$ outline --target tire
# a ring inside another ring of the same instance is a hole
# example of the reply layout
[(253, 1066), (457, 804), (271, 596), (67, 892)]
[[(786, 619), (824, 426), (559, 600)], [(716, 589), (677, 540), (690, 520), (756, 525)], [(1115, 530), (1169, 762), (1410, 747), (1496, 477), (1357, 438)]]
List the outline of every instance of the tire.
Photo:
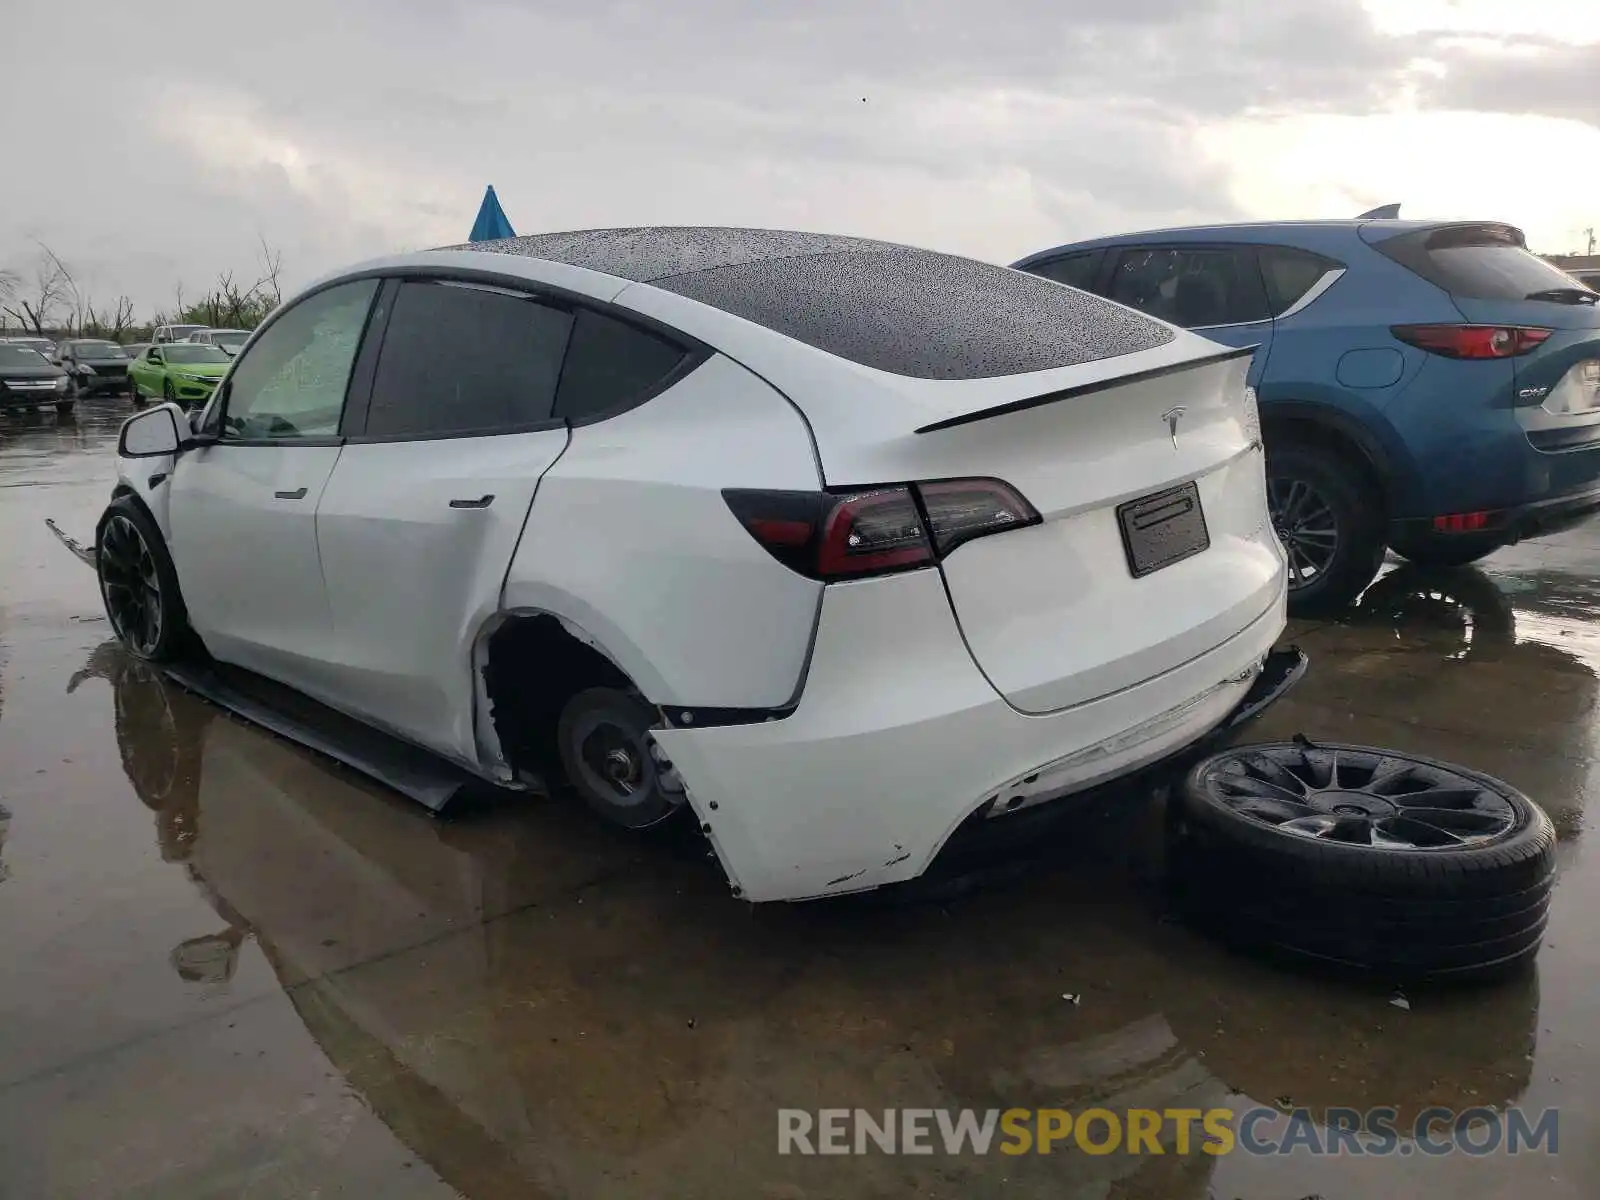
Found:
[[(1290, 613), (1301, 615), (1341, 607), (1352, 602), (1375, 577), (1383, 561), (1386, 542), (1382, 509), (1374, 486), (1359, 467), (1335, 450), (1295, 440), (1269, 446), (1266, 469), (1272, 518), (1291, 561), (1288, 601)], [(1309, 562), (1327, 551), (1326, 542), (1321, 539), (1323, 529), (1332, 529), (1333, 553), (1307, 578)], [(1296, 532), (1297, 521), (1305, 520), (1304, 531)]]
[[(1205, 759), (1191, 770), (1172, 802), (1169, 880), (1177, 910), (1198, 928), (1238, 948), (1392, 983), (1464, 982), (1515, 974), (1532, 961), (1543, 941), (1555, 876), (1555, 833), (1548, 816), (1512, 785), (1452, 764), (1376, 748), (1304, 742), (1238, 746)], [(1437, 801), (1431, 813), (1452, 809), (1446, 823), (1473, 840), (1457, 843), (1394, 814), (1421, 811), (1424, 797)], [(1410, 845), (1371, 845), (1309, 832), (1305, 824), (1341, 823), (1343, 839), (1365, 830), (1412, 841)], [(1284, 827), (1286, 817), (1302, 824), (1299, 832)]]
[(1476, 538), (1470, 535), (1456, 536), (1438, 536), (1420, 535), (1391, 542), (1390, 547), (1397, 554), (1420, 567), (1458, 567), (1477, 562), (1505, 546), (1503, 540)]
[(638, 694), (601, 686), (577, 693), (565, 704), (557, 724), (557, 748), (565, 776), (583, 801), (610, 824), (629, 830), (642, 830), (661, 824), (683, 807), (686, 795), (672, 768), (655, 747), (650, 731), (658, 722), (657, 712)]
[(169, 378), (163, 381), (163, 398), (165, 402), (172, 403), (177, 403), (176, 395)]
[[(190, 649), (194, 641), (172, 560), (157, 527), (141, 506), (129, 496), (114, 499), (102, 517), (96, 532), (96, 574), (112, 631), (132, 656), (150, 662), (173, 661)], [(139, 614), (153, 602), (158, 612), (153, 620)]]

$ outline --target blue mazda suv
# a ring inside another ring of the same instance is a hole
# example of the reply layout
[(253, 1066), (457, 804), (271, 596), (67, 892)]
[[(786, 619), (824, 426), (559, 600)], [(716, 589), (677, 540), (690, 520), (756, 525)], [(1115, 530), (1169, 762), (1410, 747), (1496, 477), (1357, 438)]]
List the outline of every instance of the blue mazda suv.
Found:
[(1290, 608), (1301, 613), (1353, 601), (1375, 577), (1387, 548), (1421, 565), (1464, 565), (1519, 539), (1577, 524), (1600, 509), (1600, 294), (1528, 251), (1522, 231), (1505, 224), (1360, 219), (1184, 228), (1098, 239), (1041, 251), (1013, 266), (1112, 299), (1230, 346), (1256, 346), (1249, 377), (1259, 400), (1273, 521), (1290, 559)]

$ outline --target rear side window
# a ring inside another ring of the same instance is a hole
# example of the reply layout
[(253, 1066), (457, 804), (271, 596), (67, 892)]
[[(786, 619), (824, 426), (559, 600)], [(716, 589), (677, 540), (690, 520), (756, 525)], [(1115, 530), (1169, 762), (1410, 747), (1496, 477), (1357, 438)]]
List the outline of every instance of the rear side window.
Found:
[(1405, 234), (1377, 243), (1374, 248), (1450, 294), (1466, 298), (1494, 300), (1522, 300), (1534, 292), (1573, 288), (1572, 280), (1565, 272), (1528, 251), (1519, 232), (1507, 225), (1451, 226)]
[(1264, 321), (1269, 315), (1266, 296), (1252, 248), (1159, 247), (1126, 251), (1119, 257), (1110, 286), (1110, 298), (1186, 329)]
[(439, 437), (514, 431), (551, 420), (560, 368), (573, 322), (571, 314), (528, 297), (490, 289), (439, 282), (405, 282), (398, 291), (382, 343), (365, 430), (372, 437)]
[(1262, 246), (1258, 253), (1272, 315), (1280, 316), (1294, 305), (1329, 272), (1341, 269), (1342, 264), (1314, 253), (1290, 247)]
[(1031, 273), (1070, 286), (1085, 290), (1093, 290), (1092, 285), (1105, 252), (1101, 250), (1094, 250), (1056, 259), (1026, 268)]
[(556, 399), (554, 415), (572, 421), (583, 421), (619, 412), (646, 400), (683, 361), (689, 352), (676, 343), (594, 310), (578, 309)]

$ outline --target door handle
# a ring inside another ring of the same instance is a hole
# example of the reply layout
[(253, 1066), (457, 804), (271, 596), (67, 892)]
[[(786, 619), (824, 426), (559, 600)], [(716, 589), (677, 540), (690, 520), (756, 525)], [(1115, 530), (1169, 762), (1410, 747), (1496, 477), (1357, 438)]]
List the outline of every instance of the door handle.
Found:
[(275, 498), (286, 500), (296, 500), (303, 499), (307, 493), (307, 488), (302, 487), (298, 489), (290, 491), (275, 491)]
[(493, 494), (489, 494), (476, 499), (453, 499), (449, 501), (449, 507), (456, 509), (480, 509), (487, 508), (495, 498)]

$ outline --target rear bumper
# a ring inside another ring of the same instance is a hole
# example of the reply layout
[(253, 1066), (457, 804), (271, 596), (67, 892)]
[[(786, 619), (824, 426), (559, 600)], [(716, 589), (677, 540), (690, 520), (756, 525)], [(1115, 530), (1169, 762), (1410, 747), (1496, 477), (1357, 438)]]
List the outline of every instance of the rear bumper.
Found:
[(870, 889), (920, 876), (955, 835), (978, 821), (997, 829), (1054, 806), (1047, 803), (1144, 772), (1195, 747), (1205, 737), (1251, 716), (1293, 683), (1279, 659), (1263, 692), (1262, 667), (1286, 622), (1282, 596), (1244, 629), (1193, 660), (1138, 685), (1048, 715), (1024, 715), (1005, 702), (974, 666), (935, 573), (917, 573), (827, 588), (803, 701), (789, 717), (757, 724), (657, 730), (656, 741), (682, 774), (699, 820), (738, 894), (755, 901), (794, 900)]
[(1591, 485), (1579, 490), (1517, 506), (1489, 511), (1484, 525), (1456, 534), (1437, 529), (1431, 517), (1397, 520), (1390, 523), (1390, 544), (1423, 538), (1449, 539), (1453, 537), (1487, 543), (1506, 545), (1528, 538), (1560, 532), (1582, 524), (1600, 514), (1600, 486)]

